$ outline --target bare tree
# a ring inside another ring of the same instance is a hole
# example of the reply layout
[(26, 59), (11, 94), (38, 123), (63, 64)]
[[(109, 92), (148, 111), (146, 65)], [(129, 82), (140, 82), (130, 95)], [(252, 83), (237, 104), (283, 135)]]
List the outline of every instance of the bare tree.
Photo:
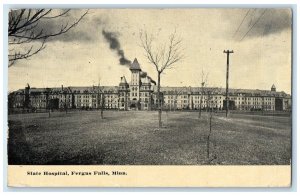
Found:
[[(40, 25), (51, 20), (52, 23), (56, 23), (57, 19), (68, 16), (70, 10), (62, 10), (58, 13), (57, 13), (51, 9), (19, 9), (15, 10), (11, 10), (9, 13), (9, 23), (8, 27), (9, 47), (9, 62), (8, 67), (11, 67), (17, 60), (26, 59), (36, 54), (45, 49), (45, 43), (47, 39), (51, 37), (55, 37), (67, 33), (71, 29), (75, 27), (84, 17), (88, 12), (88, 10), (72, 23), (70, 25), (67, 21), (65, 24), (58, 24), (57, 26), (61, 25), (59, 29), (55, 32), (48, 32)], [(39, 47), (34, 47), (37, 45)]]
[(99, 76), (98, 81), (97, 92), (98, 96), (97, 98), (98, 102), (97, 100), (99, 107), (100, 105), (101, 115), (101, 119), (104, 119), (104, 115), (105, 101), (105, 95), (104, 86), (101, 86), (100, 83), (101, 80)]
[(52, 105), (50, 102), (51, 102), (49, 96), (50, 98), (51, 90), (50, 88), (46, 88), (46, 95), (45, 93), (46, 99), (46, 110), (48, 110), (48, 115), (50, 119), (51, 115), (51, 111)]
[(165, 43), (163, 44), (159, 44), (157, 48), (154, 48), (154, 38), (152, 34), (149, 35), (146, 31), (142, 31), (140, 34), (140, 39), (142, 48), (144, 49), (146, 58), (148, 59), (151, 64), (153, 64), (157, 72), (157, 89), (158, 109), (158, 113), (159, 119), (158, 117), (159, 122), (158, 123), (160, 129), (162, 126), (161, 116), (162, 112), (161, 94), (160, 90), (161, 80), (161, 75), (166, 69), (170, 69), (174, 67), (174, 65), (183, 59), (182, 40), (182, 39), (177, 36), (176, 31), (169, 36), (169, 40)]
[(64, 106), (65, 112), (67, 115), (68, 111), (68, 106), (67, 99), (68, 91), (66, 90), (64, 90), (63, 93), (65, 101), (64, 102)]
[(208, 78), (208, 73), (205, 74), (203, 70), (202, 69), (201, 78), (201, 95), (199, 109), (199, 113), (198, 118), (201, 118), (202, 104), (203, 100), (204, 88), (206, 86)]
[(207, 142), (206, 140), (207, 146), (207, 152), (206, 156), (208, 163), (210, 163), (217, 158), (216, 154), (210, 155), (212, 154), (210, 148), (212, 142), (214, 144), (214, 148), (216, 148), (216, 143), (215, 141), (211, 141), (212, 133), (212, 126), (213, 128), (212, 124), (213, 114), (214, 113), (210, 112), (209, 119), (209, 132), (207, 136)]
[(212, 141), (211, 137), (212, 137), (213, 120), (214, 110), (214, 109), (217, 105), (217, 103), (213, 100), (214, 96), (213, 95), (217, 94), (219, 90), (218, 88), (210, 88), (207, 92), (207, 97), (206, 101), (207, 105), (207, 108), (209, 108), (209, 131), (207, 137), (206, 144), (207, 142), (207, 153), (206, 157), (209, 164), (214, 160), (218, 158), (217, 157), (216, 153), (212, 153), (211, 150), (211, 143), (213, 143), (214, 151), (216, 148), (216, 141)]
[[(208, 113), (208, 132), (206, 138), (206, 159), (208, 164), (211, 164), (211, 162), (217, 159), (216, 150), (216, 142), (213, 138), (213, 128), (214, 110), (218, 105), (214, 98), (215, 98), (215, 95), (219, 94), (219, 88), (215, 87), (207, 87), (208, 85), (208, 74), (210, 73), (205, 73), (202, 69), (201, 76), (201, 94), (199, 108), (199, 113), (198, 118), (200, 119), (201, 118), (202, 110), (202, 102), (205, 101), (205, 106)], [(213, 150), (212, 148), (213, 145)]]
[(104, 115), (105, 101), (105, 94), (103, 91), (101, 94), (101, 119), (104, 119)]

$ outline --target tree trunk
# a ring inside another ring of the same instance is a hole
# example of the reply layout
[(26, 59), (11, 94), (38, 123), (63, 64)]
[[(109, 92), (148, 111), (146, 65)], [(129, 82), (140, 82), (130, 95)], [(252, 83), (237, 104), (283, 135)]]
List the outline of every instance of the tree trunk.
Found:
[(162, 114), (162, 109), (161, 104), (162, 106), (161, 102), (160, 89), (160, 74), (162, 73), (158, 72), (158, 93), (157, 91), (158, 95), (157, 94), (158, 98), (158, 118), (159, 122), (158, 123), (160, 129), (162, 126), (161, 116)]
[(67, 96), (65, 92), (65, 111), (67, 115)]
[(202, 110), (201, 112), (202, 108), (202, 104), (203, 96), (201, 93), (201, 96), (199, 108), (199, 114), (198, 118), (201, 118), (201, 114)]
[(101, 119), (105, 118), (104, 117), (103, 113), (104, 107), (105, 98), (104, 100), (104, 94), (102, 94), (101, 101)]
[(46, 111), (48, 109), (49, 117), (49, 119), (51, 115), (50, 114), (50, 110), (49, 97), (49, 93), (47, 93), (46, 96)]
[(129, 110), (128, 109), (128, 107), (127, 103), (128, 105), (127, 100), (128, 102), (127, 93), (127, 89), (125, 92), (125, 102), (124, 103), (125, 107), (125, 111)]
[(174, 109), (173, 107), (174, 113), (176, 111), (177, 107), (177, 93), (174, 100)]
[(204, 84), (202, 81), (201, 88), (201, 96), (200, 105), (199, 114), (199, 118), (201, 118), (202, 108), (203, 97), (203, 93), (204, 91), (203, 90)]
[(212, 114), (210, 115), (209, 128), (209, 133), (207, 139), (207, 158), (209, 161), (210, 153), (210, 139), (212, 128)]

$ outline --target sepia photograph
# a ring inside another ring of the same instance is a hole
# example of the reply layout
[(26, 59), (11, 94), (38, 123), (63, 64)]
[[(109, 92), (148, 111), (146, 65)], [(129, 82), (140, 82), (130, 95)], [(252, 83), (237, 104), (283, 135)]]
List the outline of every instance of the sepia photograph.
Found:
[(292, 143), (292, 62), (293, 9), (284, 7), (222, 8), (124, 8), (56, 9), (28, 8), (8, 9), (8, 33), (7, 142), (8, 184), (13, 187), (52, 186), (138, 187), (153, 186), (179, 187), (183, 186), (228, 187), (236, 186), (253, 187), (287, 187), (291, 185)]
[(292, 10), (287, 8), (206, 8), (185, 9), (9, 9), (8, 34), (8, 159), (8, 165), (291, 165), (292, 108), (291, 84), (292, 62)]

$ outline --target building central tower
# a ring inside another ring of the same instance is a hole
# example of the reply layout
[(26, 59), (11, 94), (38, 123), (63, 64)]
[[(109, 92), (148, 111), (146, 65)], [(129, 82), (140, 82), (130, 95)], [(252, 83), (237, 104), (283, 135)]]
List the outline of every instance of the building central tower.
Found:
[(132, 108), (139, 109), (140, 105), (139, 103), (140, 99), (140, 75), (141, 69), (139, 64), (136, 58), (135, 58), (133, 62), (130, 67), (131, 75), (131, 81), (129, 86), (130, 88), (130, 108)]

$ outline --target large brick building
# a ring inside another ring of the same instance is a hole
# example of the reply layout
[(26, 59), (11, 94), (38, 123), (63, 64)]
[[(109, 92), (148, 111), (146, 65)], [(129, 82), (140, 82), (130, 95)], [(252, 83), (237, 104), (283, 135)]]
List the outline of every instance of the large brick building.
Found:
[[(124, 75), (121, 78), (118, 86), (65, 87), (55, 88), (32, 88), (28, 85), (25, 89), (20, 89), (9, 94), (9, 108), (40, 109), (46, 108), (59, 109), (73, 108), (86, 109), (101, 109), (99, 108), (126, 110), (152, 110), (156, 109), (158, 105), (157, 98), (157, 87), (155, 81), (144, 72), (143, 72), (136, 58), (128, 69), (131, 71), (131, 81), (128, 83)], [(211, 108), (222, 110), (226, 106), (225, 102), (226, 98), (224, 88), (200, 87), (161, 87), (161, 99), (164, 109), (176, 110), (177, 109), (187, 109), (191, 110)], [(277, 93), (275, 85), (272, 85), (271, 90), (263, 90), (233, 89), (229, 89), (229, 107), (233, 110), (263, 110), (280, 111), (291, 110), (291, 96), (282, 91)]]

